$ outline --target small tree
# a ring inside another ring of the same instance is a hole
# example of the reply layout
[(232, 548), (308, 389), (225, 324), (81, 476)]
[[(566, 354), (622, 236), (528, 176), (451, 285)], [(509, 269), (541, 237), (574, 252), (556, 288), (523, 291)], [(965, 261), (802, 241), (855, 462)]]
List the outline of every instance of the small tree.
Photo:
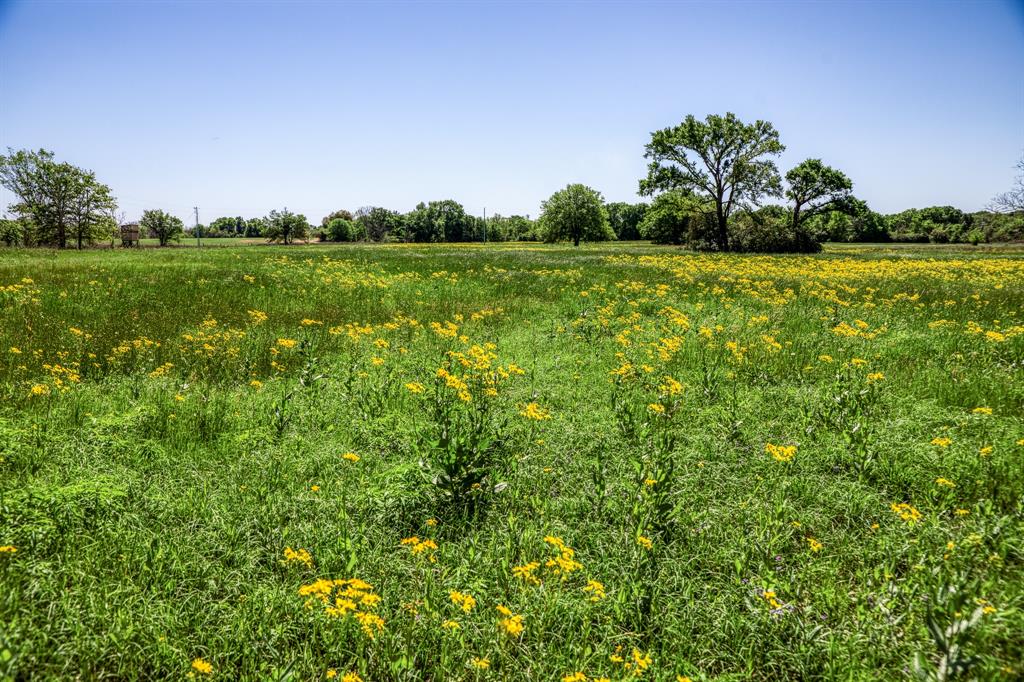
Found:
[(309, 225), (304, 215), (296, 214), (285, 209), (281, 211), (271, 211), (265, 221), (267, 225), (263, 235), (270, 241), (290, 244), (296, 239), (305, 239), (309, 229)]
[(83, 172), (78, 175), (70, 213), (70, 221), (71, 233), (79, 250), (83, 248), (83, 244), (92, 244), (96, 239), (105, 238), (113, 232), (112, 212), (116, 210), (117, 204), (108, 186), (98, 182), (93, 172)]
[(814, 238), (804, 228), (805, 221), (814, 216), (827, 211), (852, 211), (852, 181), (843, 173), (822, 163), (821, 159), (807, 159), (786, 173), (786, 180), (789, 186), (784, 195), (793, 202), (790, 224), (794, 234), (795, 245), (798, 251), (818, 251)]
[(152, 238), (158, 239), (161, 247), (165, 246), (172, 240), (179, 241), (184, 232), (182, 220), (161, 210), (145, 210), (140, 221), (140, 229)]
[(574, 246), (579, 246), (580, 241), (599, 241), (612, 240), (616, 238), (609, 222), (602, 195), (591, 188), (578, 183), (567, 185), (564, 189), (557, 191), (541, 205), (542, 213), (540, 218), (544, 231), (546, 241), (551, 242), (568, 239), (573, 241)]
[(759, 120), (749, 125), (742, 122), (731, 112), (724, 116), (710, 115), (702, 122), (690, 115), (678, 126), (654, 132), (645, 148), (645, 157), (651, 159), (647, 177), (640, 181), (640, 193), (645, 196), (676, 189), (692, 192), (711, 203), (717, 224), (715, 241), (718, 249), (726, 252), (729, 248), (728, 220), (735, 209), (756, 205), (762, 196), (781, 196), (781, 182), (775, 163), (765, 157), (781, 154), (785, 147), (780, 142), (778, 133), (771, 123)]

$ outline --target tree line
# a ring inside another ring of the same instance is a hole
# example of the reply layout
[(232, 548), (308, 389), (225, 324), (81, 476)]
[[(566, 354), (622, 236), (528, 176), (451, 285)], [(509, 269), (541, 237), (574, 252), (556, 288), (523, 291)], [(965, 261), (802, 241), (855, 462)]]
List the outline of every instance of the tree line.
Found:
[[(699, 120), (690, 114), (679, 125), (653, 132), (644, 152), (649, 164), (646, 176), (639, 181), (639, 196), (651, 197), (649, 202), (606, 202), (600, 192), (582, 184), (569, 184), (543, 201), (537, 220), (524, 215), (477, 217), (452, 198), (421, 203), (407, 213), (377, 207), (333, 211), (314, 228), (304, 215), (283, 209), (257, 218), (222, 217), (193, 229), (193, 236), (262, 238), (279, 244), (314, 240), (336, 242), (402, 242), (565, 241), (648, 240), (657, 244), (684, 245), (694, 249), (745, 252), (815, 252), (823, 241), (974, 243), (1024, 240), (1024, 157), (1014, 187), (994, 198), (989, 210), (967, 213), (950, 206), (935, 206), (882, 216), (853, 195), (853, 183), (843, 172), (811, 157), (782, 174), (773, 161), (785, 148), (775, 127), (767, 120), (744, 123), (731, 113)], [(11, 150), (0, 158), (0, 183), (18, 198), (8, 209), (13, 217), (0, 219), (0, 241), (9, 246), (83, 247), (99, 243), (116, 244), (124, 218), (109, 187), (97, 180), (93, 172), (56, 160), (51, 151)], [(139, 230), (164, 246), (186, 235), (182, 220), (157, 208), (142, 212)]]

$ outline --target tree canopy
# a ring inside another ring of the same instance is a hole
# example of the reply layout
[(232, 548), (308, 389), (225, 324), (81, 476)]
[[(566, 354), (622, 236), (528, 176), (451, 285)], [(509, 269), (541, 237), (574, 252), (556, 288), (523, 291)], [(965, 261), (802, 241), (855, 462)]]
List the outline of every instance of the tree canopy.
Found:
[(418, 204), (414, 210), (405, 216), (405, 225), (408, 237), (414, 242), (455, 242), (473, 239), (474, 233), (472, 222), (461, 204), (450, 199)]
[(640, 225), (644, 218), (648, 208), (648, 204), (642, 203), (631, 204), (624, 202), (612, 202), (605, 205), (609, 216), (609, 222), (618, 240), (633, 240), (640, 239)]
[(362, 207), (356, 213), (356, 224), (363, 236), (373, 241), (385, 241), (392, 233), (401, 234), (404, 230), (405, 222), (404, 217), (401, 213), (381, 207)]
[(286, 208), (280, 211), (272, 210), (265, 220), (266, 225), (263, 236), (269, 241), (289, 244), (298, 239), (305, 239), (310, 228), (305, 215), (290, 212)]
[(807, 159), (786, 173), (787, 188), (784, 195), (793, 202), (790, 221), (795, 245), (799, 251), (808, 251), (820, 249), (820, 247), (812, 247), (813, 237), (802, 228), (807, 219), (825, 211), (845, 211), (851, 208), (850, 201), (852, 197), (852, 181), (842, 172), (824, 164), (820, 159)]
[(746, 125), (731, 112), (723, 116), (709, 114), (703, 122), (690, 115), (679, 125), (653, 132), (650, 141), (645, 147), (645, 157), (651, 159), (647, 177), (640, 182), (640, 193), (646, 196), (677, 189), (689, 191), (706, 200), (713, 209), (716, 220), (715, 244), (720, 251), (729, 251), (728, 220), (735, 209), (757, 205), (762, 196), (781, 196), (781, 180), (775, 163), (767, 157), (778, 155), (785, 149), (774, 126), (766, 121), (759, 120)]
[(681, 190), (672, 190), (657, 195), (645, 214), (639, 226), (639, 236), (656, 244), (680, 245), (685, 244), (695, 245), (713, 236), (714, 231), (709, 219), (711, 215), (701, 201), (694, 194)]
[(166, 246), (171, 240), (178, 241), (183, 233), (183, 224), (182, 220), (161, 210), (144, 210), (140, 223), (140, 228), (151, 237), (159, 240), (160, 246)]
[(357, 237), (356, 225), (352, 220), (338, 217), (331, 220), (326, 226), (324, 237), (327, 241), (340, 242), (347, 242), (356, 241)]
[(355, 216), (349, 211), (344, 209), (340, 209), (332, 212), (326, 216), (324, 216), (321, 222), (321, 226), (325, 228), (334, 220), (341, 219), (351, 222), (355, 220)]
[(576, 247), (582, 241), (596, 241), (615, 240), (615, 235), (608, 221), (608, 216), (601, 193), (589, 187), (578, 183), (567, 185), (564, 189), (557, 191), (542, 203), (541, 221), (546, 241), (551, 242), (570, 239)]
[(28, 232), (31, 236), (24, 240), (65, 248), (70, 238), (81, 248), (112, 229), (110, 217), (117, 205), (109, 187), (99, 182), (94, 173), (66, 163), (56, 161), (52, 152), (42, 149), (37, 151), (25, 150), (15, 151), (9, 148), (7, 156), (0, 156), (0, 184), (15, 195), (18, 201), (8, 207), (14, 214), (27, 220)]

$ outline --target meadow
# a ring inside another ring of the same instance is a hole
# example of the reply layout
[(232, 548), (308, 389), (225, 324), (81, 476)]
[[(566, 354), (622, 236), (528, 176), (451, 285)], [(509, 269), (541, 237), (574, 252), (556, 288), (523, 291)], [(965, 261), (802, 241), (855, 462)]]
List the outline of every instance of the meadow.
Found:
[(539, 680), (1020, 679), (1024, 664), (1024, 249), (844, 247), (813, 256), (702, 255), (645, 245), (564, 246), (448, 244), (193, 248), (71, 252), (0, 250), (0, 679), (419, 680)]

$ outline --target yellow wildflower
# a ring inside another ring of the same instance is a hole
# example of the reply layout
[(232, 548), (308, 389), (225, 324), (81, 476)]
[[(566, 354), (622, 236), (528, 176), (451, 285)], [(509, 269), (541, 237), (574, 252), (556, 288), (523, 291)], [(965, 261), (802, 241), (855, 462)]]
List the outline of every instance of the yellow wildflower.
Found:
[(518, 413), (528, 419), (538, 421), (551, 419), (550, 413), (535, 402), (530, 402), (524, 406), (524, 408)]
[(542, 581), (533, 574), (540, 565), (539, 562), (534, 561), (520, 566), (515, 566), (511, 569), (514, 575), (529, 584), (540, 585)]
[(290, 547), (286, 547), (284, 551), (284, 558), (283, 563), (287, 564), (292, 563), (299, 563), (304, 565), (308, 568), (312, 568), (313, 562), (311, 554), (305, 549), (294, 550)]
[(191, 667), (197, 672), (201, 674), (208, 675), (212, 674), (213, 669), (210, 663), (201, 658), (195, 658), (192, 662)]
[(921, 519), (922, 517), (921, 513), (909, 504), (905, 503), (892, 503), (890, 506), (893, 512), (897, 514), (904, 521), (911, 525)]
[(585, 587), (582, 588), (582, 591), (590, 594), (589, 599), (592, 602), (597, 602), (605, 598), (606, 594), (604, 585), (596, 580), (590, 579)]
[(523, 615), (513, 615), (510, 610), (503, 606), (499, 605), (496, 608), (501, 614), (507, 616), (499, 621), (498, 626), (506, 635), (512, 637), (519, 636), (524, 630)]
[(776, 461), (783, 462), (788, 462), (793, 459), (797, 450), (797, 446), (783, 446), (767, 443), (765, 446), (765, 452), (771, 455)]
[(450, 592), (450, 601), (467, 613), (471, 612), (477, 603), (474, 597), (467, 593), (462, 593), (454, 590)]

